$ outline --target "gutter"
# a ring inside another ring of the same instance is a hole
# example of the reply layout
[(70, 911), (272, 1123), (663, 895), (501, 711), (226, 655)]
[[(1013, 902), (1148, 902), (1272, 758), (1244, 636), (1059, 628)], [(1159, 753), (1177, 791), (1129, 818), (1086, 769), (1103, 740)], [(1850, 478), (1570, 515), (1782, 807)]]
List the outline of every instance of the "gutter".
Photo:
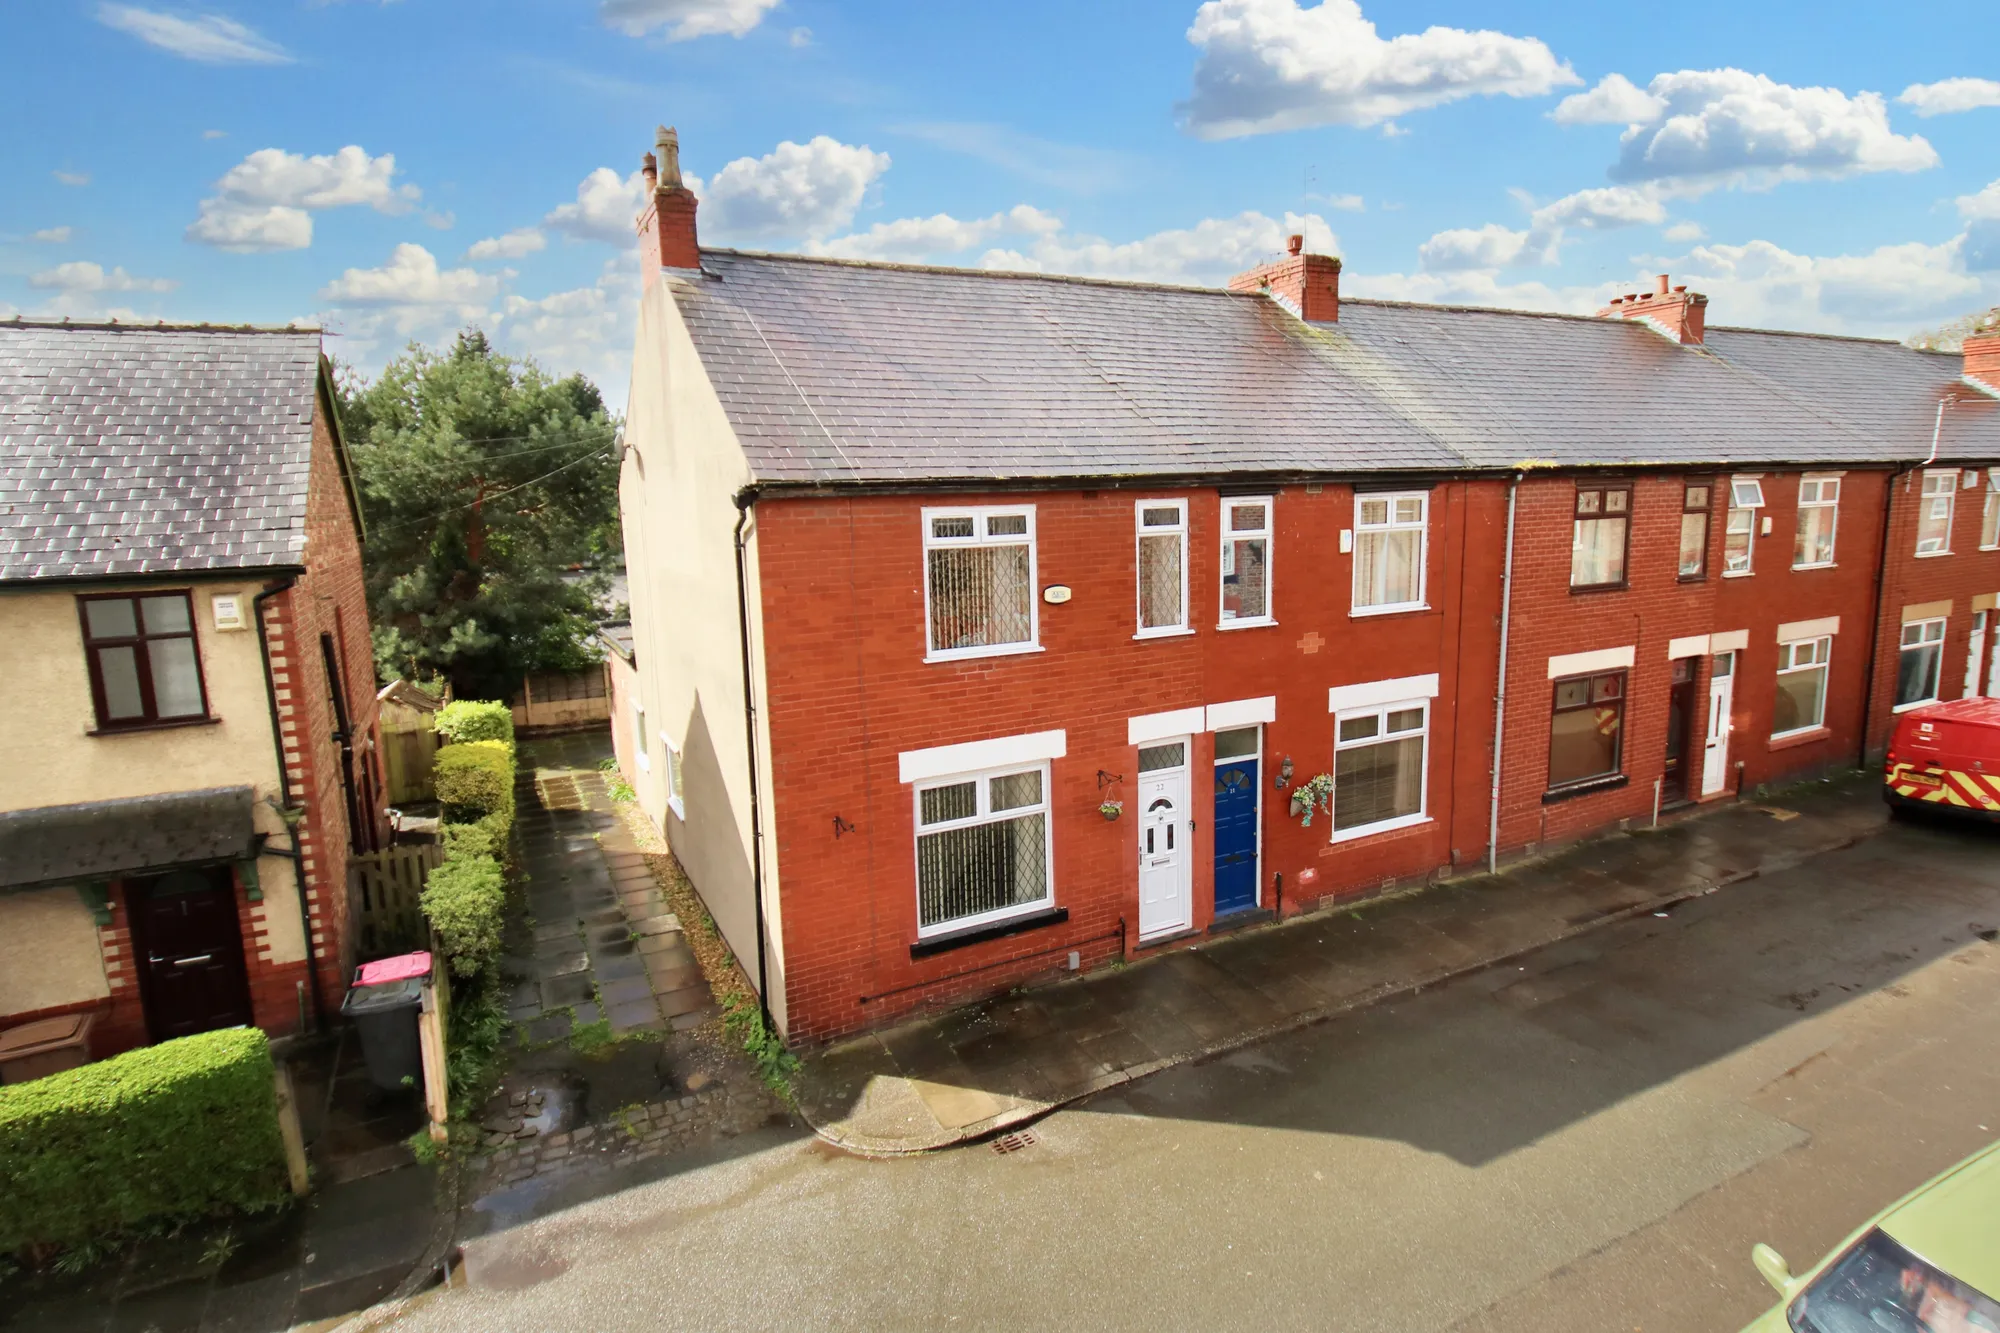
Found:
[(758, 495), (756, 487), (746, 486), (733, 497), (739, 514), (734, 529), (734, 550), (748, 774), (752, 848), (753, 894), (757, 951), (757, 987), (760, 1015), (767, 1033), (776, 1036), (768, 1001), (766, 923), (764, 889), (756, 707), (754, 700), (745, 547), (745, 526)]
[(1517, 472), (1510, 481), (1503, 572), (1503, 600), (1500, 627), (1489, 819), (1488, 873), (1497, 873), (1497, 862), (1502, 776), (1502, 762), (1511, 622), (1511, 600), (1515, 547), (1517, 491), (1521, 475)]
[(315, 1026), (324, 1030), (325, 1014), (318, 969), (320, 960), (313, 938), (314, 932), (293, 795), (290, 784), (266, 622), (264, 613), (266, 600), (291, 590), (296, 584), (298, 576), (293, 575), (269, 586), (252, 599), (265, 680), (270, 722), (280, 788), (280, 817), (285, 822), (290, 845), (289, 852), (266, 850), (269, 854), (289, 857), (293, 864), (294, 878), (308, 967), (308, 980)]

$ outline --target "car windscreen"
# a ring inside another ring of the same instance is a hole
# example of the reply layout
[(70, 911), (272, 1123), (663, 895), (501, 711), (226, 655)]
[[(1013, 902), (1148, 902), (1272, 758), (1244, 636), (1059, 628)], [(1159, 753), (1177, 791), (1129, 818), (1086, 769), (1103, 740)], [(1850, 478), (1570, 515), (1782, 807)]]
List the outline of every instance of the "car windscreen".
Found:
[(1877, 1228), (1869, 1232), (1790, 1304), (1787, 1310), (1788, 1326), (1797, 1333), (2000, 1333), (2000, 1303), (1917, 1257)]

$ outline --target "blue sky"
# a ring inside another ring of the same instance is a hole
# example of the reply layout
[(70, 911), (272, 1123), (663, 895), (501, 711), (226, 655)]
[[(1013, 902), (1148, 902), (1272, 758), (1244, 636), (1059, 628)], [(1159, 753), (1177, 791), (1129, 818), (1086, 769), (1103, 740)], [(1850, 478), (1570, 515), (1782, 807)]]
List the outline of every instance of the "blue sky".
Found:
[(326, 324), (336, 356), (373, 368), (411, 338), (434, 341), (479, 322), (506, 348), (597, 376), (621, 405), (637, 279), (629, 236), (638, 161), (659, 122), (678, 126), (707, 244), (1213, 284), (1277, 251), (1289, 229), (1343, 255), (1348, 294), (1582, 311), (1662, 270), (1711, 295), (1710, 321), (1900, 337), (2000, 302), (2000, 31), (1986, 5), (1567, 5), (1261, 0), (1011, 0), (1007, 5), (817, 3), (813, 0), (264, 0), (16, 5), (0, 14), (0, 62), (17, 111), (0, 125), (11, 188), (0, 200), (0, 313)]

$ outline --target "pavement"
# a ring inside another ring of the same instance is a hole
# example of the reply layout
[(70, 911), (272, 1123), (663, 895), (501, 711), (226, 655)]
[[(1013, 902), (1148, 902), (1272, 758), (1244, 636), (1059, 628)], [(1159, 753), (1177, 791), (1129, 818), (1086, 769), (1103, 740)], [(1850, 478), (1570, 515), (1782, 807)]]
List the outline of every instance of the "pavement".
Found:
[(1111, 1328), (1340, 1329), (1344, 1333), (1731, 1333), (1774, 1299), (1747, 1261), (1750, 1243), (1767, 1239), (1802, 1267), (1885, 1203), (2000, 1133), (2000, 832), (1897, 824), (1848, 847), (1525, 953), (1508, 962), (1104, 1091), (1043, 1117), (1011, 1146), (859, 1159), (813, 1137), (761, 1130), (681, 1159), (672, 1172), (465, 1242), (463, 1283), (412, 1300), (389, 1323), (400, 1333), (535, 1333), (547, 1329), (976, 1329), (1050, 1325)]
[(1278, 923), (1220, 934), (1199, 945), (921, 1019), (806, 1054), (797, 1085), (799, 1110), (825, 1141), (868, 1157), (923, 1152), (977, 1140), (1113, 1087), (1496, 965), (1523, 952), (1789, 866), (1880, 830), (1887, 818), (1876, 782), (1849, 777), (1802, 785), (1767, 803), (1698, 808), (1658, 827), (1610, 835), (1547, 858), (1385, 899), (1339, 903)]

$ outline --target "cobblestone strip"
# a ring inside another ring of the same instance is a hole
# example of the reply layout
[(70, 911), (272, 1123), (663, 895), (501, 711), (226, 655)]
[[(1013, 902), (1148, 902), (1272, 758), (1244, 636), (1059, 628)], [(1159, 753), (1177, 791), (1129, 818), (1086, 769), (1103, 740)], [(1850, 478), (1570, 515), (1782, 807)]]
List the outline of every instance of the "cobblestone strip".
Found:
[(762, 1085), (724, 1082), (675, 1099), (656, 1101), (615, 1113), (605, 1121), (503, 1148), (487, 1159), (487, 1190), (501, 1189), (540, 1176), (618, 1169), (675, 1153), (716, 1138), (731, 1137), (763, 1125), (785, 1109)]

